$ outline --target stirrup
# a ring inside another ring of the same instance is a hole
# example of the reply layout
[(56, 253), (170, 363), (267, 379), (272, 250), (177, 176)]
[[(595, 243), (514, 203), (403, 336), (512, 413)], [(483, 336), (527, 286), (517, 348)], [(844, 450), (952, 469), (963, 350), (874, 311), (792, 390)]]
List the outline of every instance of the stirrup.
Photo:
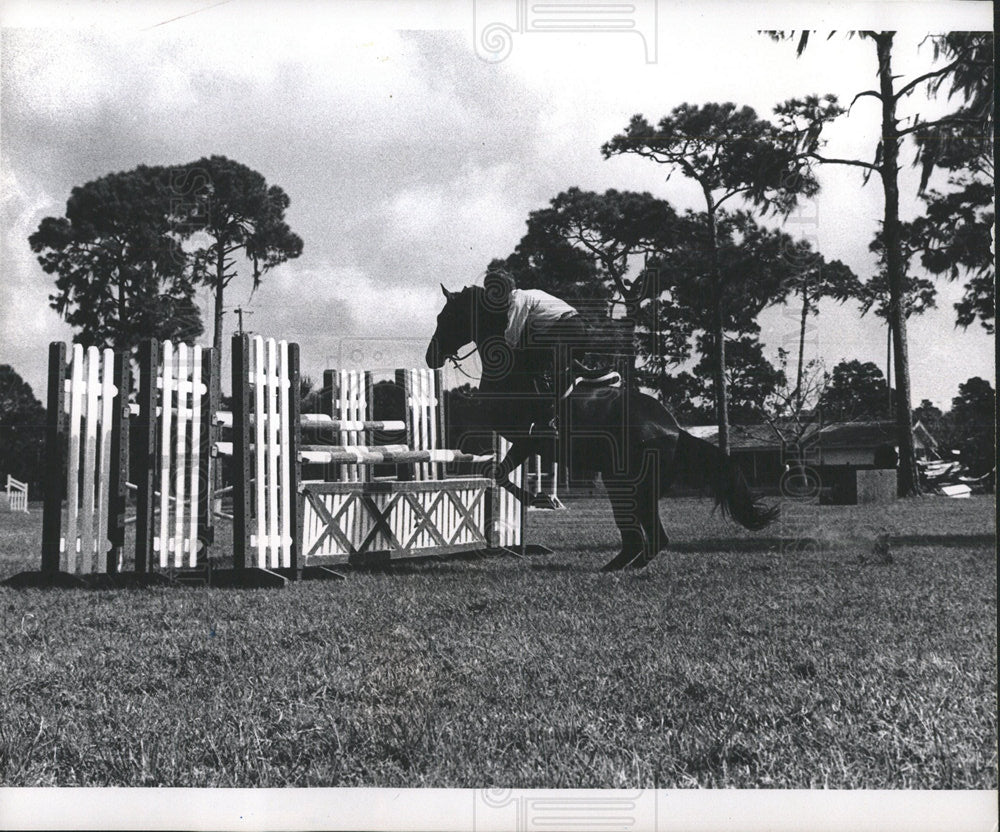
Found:
[(571, 395), (578, 389), (615, 388), (622, 386), (622, 376), (616, 371), (608, 371), (599, 376), (591, 377), (577, 377), (566, 391), (560, 397), (563, 401)]
[(575, 358), (572, 364), (572, 369), (576, 376), (586, 379), (595, 379), (604, 375), (607, 375), (607, 371), (599, 367), (592, 367)]
[(547, 423), (532, 422), (528, 430), (528, 436), (533, 437), (558, 435), (557, 419), (554, 417)]

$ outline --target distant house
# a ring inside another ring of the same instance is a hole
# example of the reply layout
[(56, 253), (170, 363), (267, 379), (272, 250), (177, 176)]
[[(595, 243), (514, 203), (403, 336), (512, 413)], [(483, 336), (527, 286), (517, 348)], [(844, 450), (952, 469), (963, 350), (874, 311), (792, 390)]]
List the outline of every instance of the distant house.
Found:
[[(768, 425), (730, 425), (730, 454), (740, 465), (750, 485), (756, 487), (777, 487), (783, 473), (786, 460), (782, 442), (776, 431)], [(716, 426), (694, 426), (684, 428), (691, 434), (714, 444), (718, 444), (718, 431)]]
[[(875, 468), (894, 467), (897, 452), (894, 421), (859, 421), (826, 424), (802, 438), (808, 450), (807, 457), (809, 465), (825, 468), (832, 467)], [(740, 465), (749, 483), (754, 487), (777, 488), (788, 463), (796, 458), (794, 450), (785, 446), (777, 431), (769, 425), (732, 426), (730, 430), (730, 454)], [(937, 442), (919, 421), (914, 425), (914, 436), (918, 459), (937, 455)], [(717, 445), (718, 432), (716, 426), (693, 426), (684, 429), (695, 436)]]
[[(875, 457), (880, 448), (888, 447), (896, 452), (895, 423), (890, 421), (837, 423), (824, 426), (819, 434), (819, 445), (824, 465), (852, 465), (858, 467), (888, 467), (879, 464)], [(937, 455), (937, 443), (919, 420), (914, 426), (914, 439), (918, 459)]]

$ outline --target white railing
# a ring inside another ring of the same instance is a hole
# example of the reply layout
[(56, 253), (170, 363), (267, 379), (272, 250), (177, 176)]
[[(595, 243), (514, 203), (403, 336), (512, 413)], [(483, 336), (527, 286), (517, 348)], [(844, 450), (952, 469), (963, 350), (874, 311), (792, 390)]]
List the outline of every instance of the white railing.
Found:
[(17, 480), (8, 474), (6, 484), (6, 494), (10, 511), (29, 513), (28, 506), (28, 483)]

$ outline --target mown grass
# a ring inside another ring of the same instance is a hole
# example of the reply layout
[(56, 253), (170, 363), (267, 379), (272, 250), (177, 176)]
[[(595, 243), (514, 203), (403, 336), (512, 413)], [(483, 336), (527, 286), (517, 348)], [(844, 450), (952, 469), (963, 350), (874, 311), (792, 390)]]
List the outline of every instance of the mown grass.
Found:
[[(928, 498), (890, 506), (889, 510), (804, 506), (791, 512), (820, 512), (811, 544), (752, 547), (703, 500), (665, 502), (663, 517), (680, 551), (665, 553), (642, 573), (598, 574), (616, 536), (600, 501), (582, 501), (563, 513), (532, 513), (533, 538), (557, 547), (557, 554), (526, 562), (502, 558), (397, 567), (392, 573), (352, 573), (345, 583), (304, 583), (282, 591), (231, 591), (181, 588), (100, 592), (0, 590), (0, 785), (366, 786), (997, 788), (996, 563), (992, 545), (934, 541), (934, 536), (993, 533), (991, 498), (961, 501)], [(3, 513), (2, 575), (36, 562), (37, 528), (27, 540), (20, 522)], [(888, 555), (873, 553), (871, 529), (928, 538), (928, 542), (893, 545)]]

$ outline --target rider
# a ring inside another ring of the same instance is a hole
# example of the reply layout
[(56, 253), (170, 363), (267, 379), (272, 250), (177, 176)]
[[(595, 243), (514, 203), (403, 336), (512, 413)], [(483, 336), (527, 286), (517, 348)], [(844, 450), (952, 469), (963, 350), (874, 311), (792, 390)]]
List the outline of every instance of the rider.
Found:
[[(501, 308), (507, 306), (508, 312), (505, 342), (516, 353), (520, 370), (531, 375), (536, 391), (543, 392), (542, 377), (547, 370), (552, 370), (554, 403), (568, 390), (573, 381), (574, 370), (583, 369), (573, 359), (573, 347), (586, 347), (590, 334), (586, 323), (575, 308), (559, 298), (538, 289), (518, 289), (511, 274), (502, 268), (491, 268), (485, 276), (483, 285), (489, 299)], [(531, 434), (550, 433), (555, 429), (555, 405), (543, 413), (544, 417), (532, 425)], [(543, 423), (550, 419), (548, 427)]]

